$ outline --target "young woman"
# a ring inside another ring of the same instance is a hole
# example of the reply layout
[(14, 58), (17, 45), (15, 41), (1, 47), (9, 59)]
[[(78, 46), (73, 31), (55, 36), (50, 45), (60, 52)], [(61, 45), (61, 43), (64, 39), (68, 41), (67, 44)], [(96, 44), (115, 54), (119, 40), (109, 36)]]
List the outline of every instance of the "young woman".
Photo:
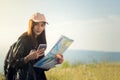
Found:
[[(44, 53), (45, 49), (43, 48), (39, 50), (37, 50), (38, 45), (41, 44), (47, 44), (46, 39), (45, 31), (45, 27), (47, 23), (44, 15), (40, 13), (37, 13), (33, 14), (29, 21), (28, 31), (22, 34), (18, 39), (17, 44), (16, 42), (15, 47), (13, 51), (14, 55), (14, 60), (12, 66), (16, 70), (17, 70), (16, 74), (13, 78), (12, 80), (47, 80), (44, 72), (46, 70), (39, 68), (33, 67), (34, 64), (39, 60), (44, 57)], [(60, 54), (59, 54), (56, 56), (58, 60), (58, 64), (61, 64), (63, 61), (63, 56)]]

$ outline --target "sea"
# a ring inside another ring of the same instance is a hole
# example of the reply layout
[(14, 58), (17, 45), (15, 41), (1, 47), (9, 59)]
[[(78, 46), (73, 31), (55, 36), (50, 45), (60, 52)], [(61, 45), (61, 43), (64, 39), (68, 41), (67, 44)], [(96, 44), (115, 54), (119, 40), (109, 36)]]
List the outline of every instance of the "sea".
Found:
[[(66, 61), (70, 63), (71, 64), (81, 63), (82, 64), (87, 64), (96, 63), (107, 62), (111, 63), (112, 62), (118, 62), (116, 63), (120, 62), (120, 52), (113, 52), (101, 51), (87, 50), (76, 50), (72, 49), (74, 50), (67, 50), (63, 53), (64, 59), (64, 61)], [(1, 61), (0, 66), (0, 72), (4, 73), (3, 72), (3, 69), (4, 61), (7, 51), (2, 51), (4, 52), (0, 51), (2, 52), (0, 58), (0, 63)]]

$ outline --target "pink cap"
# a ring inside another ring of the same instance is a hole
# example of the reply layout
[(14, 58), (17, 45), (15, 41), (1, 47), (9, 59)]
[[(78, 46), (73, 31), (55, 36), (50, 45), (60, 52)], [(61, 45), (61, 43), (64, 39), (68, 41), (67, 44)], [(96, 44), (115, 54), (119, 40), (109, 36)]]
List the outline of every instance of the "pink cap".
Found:
[(47, 24), (45, 16), (43, 16), (45, 15), (38, 12), (36, 13), (35, 13), (31, 16), (30, 20), (31, 19), (35, 22), (46, 22)]

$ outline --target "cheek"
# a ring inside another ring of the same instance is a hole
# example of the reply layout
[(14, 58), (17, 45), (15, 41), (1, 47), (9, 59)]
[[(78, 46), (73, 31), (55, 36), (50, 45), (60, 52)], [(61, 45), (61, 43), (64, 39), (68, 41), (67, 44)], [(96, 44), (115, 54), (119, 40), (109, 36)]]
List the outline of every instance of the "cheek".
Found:
[(40, 28), (43, 30), (41, 31), (45, 30), (45, 27)]
[(37, 29), (35, 26), (33, 29), (33, 31), (34, 33)]

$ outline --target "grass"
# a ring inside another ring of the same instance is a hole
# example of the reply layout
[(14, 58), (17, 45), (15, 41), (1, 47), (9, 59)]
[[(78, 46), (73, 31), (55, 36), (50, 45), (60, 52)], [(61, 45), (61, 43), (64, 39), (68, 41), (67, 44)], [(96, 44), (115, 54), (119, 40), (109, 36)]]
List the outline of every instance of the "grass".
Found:
[(0, 80), (5, 80), (4, 76), (1, 72), (0, 76)]
[[(63, 63), (61, 67), (59, 66), (56, 68), (50, 69), (50, 70), (46, 72), (46, 77), (47, 75), (48, 80), (120, 80), (120, 63), (107, 63), (93, 64), (89, 64), (87, 65), (83, 64), (79, 64), (71, 65), (67, 62), (66, 62), (64, 63)], [(1, 74), (0, 76), (0, 80), (5, 80), (3, 75)]]
[[(52, 69), (47, 72), (46, 72), (48, 80), (120, 80), (120, 64), (118, 63), (102, 63), (100, 64), (88, 64), (90, 65), (80, 64), (73, 66), (75, 65), (73, 65), (66, 67), (62, 67), (61, 69), (61, 67), (55, 68)], [(66, 66), (66, 62), (65, 64), (63, 64), (63, 66), (65, 65)], [(68, 63), (67, 64), (68, 66)]]

